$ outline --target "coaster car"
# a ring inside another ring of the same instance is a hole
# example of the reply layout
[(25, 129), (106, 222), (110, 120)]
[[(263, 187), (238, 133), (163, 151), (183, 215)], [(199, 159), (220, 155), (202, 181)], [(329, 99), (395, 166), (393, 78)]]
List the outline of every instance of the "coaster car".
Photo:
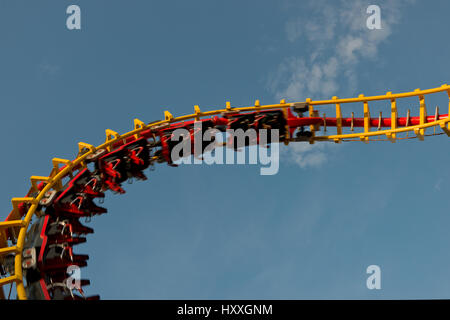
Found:
[[(89, 280), (80, 280), (80, 288), (75, 288), (71, 289), (67, 283), (67, 278), (65, 278), (59, 282), (57, 282), (53, 279), (51, 277), (47, 283), (43, 278), (30, 284), (26, 287), (26, 291), (28, 299), (33, 300), (98, 300), (100, 297), (97, 295), (93, 296), (85, 297), (82, 287), (90, 284)], [(78, 291), (81, 295), (81, 296), (73, 292)]]
[(54, 215), (58, 217), (71, 218), (90, 217), (94, 215), (102, 214), (107, 212), (107, 209), (96, 205), (93, 201), (92, 198), (83, 193), (80, 193), (72, 186), (64, 190), (58, 197), (55, 201), (53, 207)]
[[(204, 153), (206, 147), (215, 141), (215, 137), (213, 135), (209, 141), (203, 140), (203, 135), (206, 130), (213, 129), (220, 131), (224, 131), (226, 127), (224, 126), (228, 120), (217, 117), (210, 119), (206, 119), (175, 124), (158, 132), (160, 139), (161, 148), (155, 155), (159, 157), (161, 162), (165, 161), (171, 166), (177, 166), (174, 162), (184, 157), (195, 155), (195, 141), (201, 141), (201, 149), (196, 156), (199, 156)], [(172, 154), (174, 147), (183, 141), (183, 139), (188, 140), (190, 153), (188, 154), (184, 154), (184, 148), (177, 154)], [(189, 133), (189, 137), (183, 138), (175, 137), (174, 131), (178, 129), (185, 129)]]
[(136, 178), (142, 180), (147, 180), (146, 176), (141, 172), (150, 165), (150, 154), (148, 142), (144, 137), (139, 139), (125, 144), (104, 155), (96, 162), (96, 166), (101, 175), (105, 187), (103, 189), (108, 188), (115, 192), (121, 193), (125, 193), (120, 184), (130, 178)]
[(81, 170), (70, 183), (74, 185), (78, 192), (83, 193), (93, 198), (98, 198), (96, 197), (103, 198), (105, 196), (103, 192), (101, 192), (102, 186), (102, 181), (99, 175), (95, 173), (91, 173), (86, 167), (85, 169)]
[[(261, 129), (267, 130), (266, 143), (268, 144), (285, 140), (287, 134), (287, 123), (283, 111), (279, 110), (269, 110), (265, 111), (259, 111), (242, 114), (231, 114), (227, 115), (229, 120), (228, 127), (229, 130), (233, 130), (234, 135), (230, 136), (228, 144), (232, 144), (235, 149), (251, 145), (260, 144), (260, 139)], [(236, 136), (236, 131), (242, 130), (244, 133), (251, 129), (255, 130), (255, 136), (247, 135), (242, 146)], [(275, 129), (278, 130), (279, 136), (279, 141), (271, 141), (271, 130)]]
[[(68, 278), (67, 272), (67, 268), (74, 265), (82, 267), (87, 265), (88, 255), (77, 255), (73, 253), (73, 245), (84, 242), (86, 238), (72, 237), (75, 233), (79, 234), (92, 232), (93, 230), (83, 226), (76, 220), (54, 220), (49, 214), (38, 219), (30, 228), (26, 238), (25, 248), (22, 253), (23, 257), (23, 261), (22, 265), (27, 285), (27, 296), (31, 299), (45, 298), (44, 299), (54, 298), (54, 293), (55, 286), (49, 286), (48, 283), (62, 283), (64, 279)], [(79, 292), (82, 293), (81, 287), (89, 284), (89, 280), (80, 280)], [(68, 291), (65, 291), (67, 297), (72, 297), (73, 293), (67, 295)]]

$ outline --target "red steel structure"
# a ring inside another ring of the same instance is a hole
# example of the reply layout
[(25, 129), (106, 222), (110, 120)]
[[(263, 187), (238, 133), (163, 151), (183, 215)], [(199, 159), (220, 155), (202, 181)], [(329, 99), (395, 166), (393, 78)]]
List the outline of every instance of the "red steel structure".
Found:
[[(133, 130), (122, 135), (107, 129), (105, 143), (97, 147), (80, 141), (78, 155), (73, 161), (53, 158), (53, 168), (49, 176), (31, 176), (31, 189), (24, 198), (12, 198), (13, 209), (4, 222), (0, 222), (0, 297), (5, 297), (1, 286), (15, 283), (18, 299), (98, 299), (100, 296), (86, 297), (82, 288), (89, 284), (89, 280), (80, 280), (78, 286), (70, 287), (68, 268), (72, 266), (83, 267), (87, 265), (88, 255), (74, 253), (75, 245), (86, 242), (86, 235), (95, 231), (80, 222), (80, 218), (87, 218), (106, 213), (106, 209), (97, 205), (94, 200), (102, 200), (108, 190), (118, 194), (126, 193), (121, 184), (128, 179), (147, 180), (144, 170), (158, 163), (165, 163), (175, 166), (171, 151), (176, 143), (172, 139), (175, 129), (186, 129), (193, 149), (197, 124), (202, 123), (202, 130), (213, 129), (223, 132), (240, 129), (244, 131), (250, 129), (279, 130), (279, 140), (268, 143), (282, 142), (287, 145), (291, 142), (315, 143), (321, 141), (355, 141), (387, 140), (393, 142), (402, 139), (418, 138), (422, 141), (426, 135), (446, 134), (450, 137), (449, 124), (449, 114), (440, 114), (437, 106), (433, 115), (427, 115), (424, 96), (437, 93), (447, 93), (450, 110), (450, 86), (444, 85), (438, 88), (397, 94), (389, 92), (385, 95), (368, 97), (361, 95), (357, 98), (314, 101), (308, 99), (304, 102), (286, 103), (283, 99), (279, 104), (261, 106), (258, 100), (251, 107), (233, 108), (228, 102), (225, 108), (202, 113), (197, 105), (194, 114), (174, 118), (169, 112), (165, 111), (165, 119), (147, 124), (135, 118)], [(405, 116), (398, 118), (397, 101), (409, 97), (418, 97), (418, 116), (411, 116), (409, 109)], [(388, 101), (390, 117), (371, 117), (369, 107), (370, 101)], [(341, 104), (363, 103), (362, 117), (342, 116)], [(318, 108), (324, 105), (330, 105), (336, 109), (336, 117), (319, 116)], [(332, 127), (336, 128), (336, 135), (319, 135)], [(434, 127), (433, 134), (426, 134), (426, 129)], [(260, 143), (256, 141), (248, 141), (247, 145)], [(63, 179), (69, 180), (63, 184)], [(436, 128), (441, 129), (437, 134)]]

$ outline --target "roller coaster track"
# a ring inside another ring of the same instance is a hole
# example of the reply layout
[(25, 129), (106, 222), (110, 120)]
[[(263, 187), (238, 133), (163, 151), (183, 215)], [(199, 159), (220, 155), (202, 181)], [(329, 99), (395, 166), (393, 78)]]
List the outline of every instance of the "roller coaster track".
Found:
[[(303, 102), (286, 103), (283, 99), (279, 104), (263, 105), (257, 100), (253, 106), (232, 108), (228, 101), (225, 107), (217, 110), (202, 112), (197, 105), (193, 114), (175, 117), (168, 111), (164, 111), (164, 120), (156, 121), (146, 124), (138, 119), (134, 119), (134, 130), (122, 134), (106, 129), (106, 141), (97, 147), (83, 142), (78, 143), (78, 154), (74, 160), (54, 158), (52, 162), (52, 170), (48, 176), (32, 176), (30, 189), (26, 196), (12, 199), (13, 209), (4, 222), (0, 222), (0, 298), (5, 298), (2, 286), (9, 285), (16, 284), (17, 299), (37, 298), (25, 289), (29, 281), (25, 276), (29, 269), (27, 264), (36, 264), (27, 245), (26, 238), (31, 233), (33, 216), (43, 223), (61, 223), (58, 217), (54, 222), (54, 210), (50, 195), (61, 193), (73, 186), (73, 183), (63, 184), (63, 179), (69, 178), (72, 182), (92, 162), (106, 170), (111, 167), (103, 167), (98, 163), (101, 156), (112, 153), (131, 144), (135, 149), (126, 149), (127, 154), (134, 153), (126, 159), (134, 157), (137, 163), (144, 161), (135, 153), (136, 147), (133, 142), (151, 139), (155, 142), (158, 134), (160, 147), (163, 137), (161, 133), (189, 121), (203, 121), (208, 117), (216, 116), (212, 123), (216, 124), (219, 115), (223, 116), (222, 124), (249, 114), (263, 115), (272, 117), (281, 111), (285, 119), (286, 132), (281, 140), (287, 145), (291, 142), (302, 141), (308, 143), (327, 141), (338, 143), (345, 141), (360, 141), (364, 142), (384, 140), (394, 142), (401, 139), (417, 138), (421, 140), (430, 135), (445, 134), (450, 137), (450, 86), (445, 84), (440, 87), (426, 90), (417, 89), (410, 92), (394, 94), (390, 92), (379, 96), (368, 96), (360, 95), (355, 98), (340, 99), (335, 97), (329, 100), (313, 100), (307, 99)], [(447, 93), (449, 113), (440, 116), (437, 106), (434, 115), (428, 116), (424, 97), (437, 93)], [(406, 117), (398, 117), (397, 102), (403, 98), (418, 98), (418, 116), (411, 116), (409, 110)], [(383, 118), (380, 111), (379, 117), (371, 118), (368, 104), (374, 101), (386, 101), (389, 108), (390, 118)], [(105, 184), (105, 177), (109, 173), (102, 173), (100, 180), (103, 189), (88, 189), (97, 197), (102, 197), (102, 191), (111, 190), (124, 193), (113, 177)], [(343, 117), (341, 107), (352, 103), (362, 103), (363, 117), (355, 118), (352, 111), (351, 117)], [(329, 106), (335, 108), (335, 117), (319, 116), (318, 107)], [(155, 162), (171, 162), (163, 157), (149, 154), (147, 163), (144, 167), (151, 165)], [(318, 136), (319, 132), (327, 133), (330, 127), (336, 127), (336, 134)], [(49, 229), (43, 226), (41, 237), (47, 239)], [(89, 233), (88, 228), (77, 226), (81, 234)], [(434, 128), (434, 134), (426, 134), (426, 129)], [(46, 293), (42, 298), (47, 299), (56, 298)], [(74, 238), (69, 237), (70, 242), (75, 245)], [(362, 128), (360, 132), (355, 132), (354, 128)], [(295, 137), (294, 130), (300, 130)], [(41, 271), (41, 276), (45, 276), (45, 271)], [(292, 112), (296, 112), (299, 116), (294, 116)]]

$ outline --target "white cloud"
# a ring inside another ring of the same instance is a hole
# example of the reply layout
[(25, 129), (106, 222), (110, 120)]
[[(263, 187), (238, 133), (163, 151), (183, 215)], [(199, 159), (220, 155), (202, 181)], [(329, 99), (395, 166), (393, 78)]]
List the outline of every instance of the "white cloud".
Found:
[(290, 42), (294, 42), (295, 41), (301, 36), (302, 32), (302, 27), (300, 21), (296, 20), (291, 20), (286, 23), (285, 28), (287, 38)]
[(441, 187), (443, 180), (442, 178), (439, 178), (435, 184), (434, 187), (435, 190), (440, 191), (441, 191)]
[(355, 55), (363, 48), (365, 44), (362, 38), (350, 35), (340, 40), (337, 46), (337, 53), (343, 60), (344, 64), (356, 64), (358, 61), (358, 57)]
[[(411, 3), (411, 0), (385, 1), (379, 5), (381, 9), (382, 30), (369, 30), (365, 24), (368, 17), (366, 10), (371, 2), (362, 0), (350, 1), (341, 0), (332, 2), (316, 1), (311, 1), (308, 6), (309, 10), (305, 16), (297, 17), (288, 20), (285, 25), (286, 37), (292, 43), (301, 43), (302, 49), (306, 50), (306, 54), (290, 57), (281, 62), (277, 70), (269, 78), (269, 89), (279, 98), (286, 98), (290, 100), (303, 100), (307, 97), (322, 97), (337, 93), (343, 87), (347, 87), (347, 82), (353, 89), (357, 79), (356, 68), (362, 59), (376, 59), (380, 44), (387, 39), (392, 32), (392, 26), (400, 22), (401, 14), (401, 8), (407, 3)], [(344, 84), (339, 86), (338, 82)]]
[[(287, 40), (294, 44), (299, 43), (303, 51), (302, 55), (287, 57), (281, 62), (276, 71), (269, 76), (268, 87), (278, 100), (284, 98), (290, 101), (303, 101), (307, 98), (316, 99), (329, 98), (339, 92), (342, 95), (353, 95), (357, 89), (358, 78), (357, 69), (360, 63), (366, 59), (377, 59), (380, 44), (386, 40), (392, 32), (392, 27), (400, 22), (402, 8), (414, 0), (378, 1), (381, 9), (381, 30), (369, 30), (366, 25), (366, 21), (369, 16), (366, 11), (371, 1), (356, 0), (352, 1), (309, 1), (308, 10), (298, 10), (306, 14), (292, 18), (286, 22), (285, 28)], [(300, 143), (309, 147), (297, 147), (295, 156), (299, 159), (297, 163), (302, 167), (311, 166), (320, 166), (326, 162), (326, 158), (320, 142), (311, 146)]]
[(329, 95), (335, 93), (339, 87), (337, 80), (339, 65), (338, 61), (335, 57), (331, 57), (323, 63), (314, 63), (309, 66), (306, 59), (302, 58), (291, 57), (285, 60), (280, 66), (276, 74), (273, 75), (270, 86), (273, 90), (281, 86), (283, 88), (275, 92), (276, 98), (288, 98), (289, 100), (302, 101), (311, 95), (322, 94)]
[(291, 143), (288, 148), (283, 148), (279, 150), (282, 152), (283, 159), (287, 159), (287, 163), (292, 163), (297, 165), (303, 168), (315, 167), (319, 167), (326, 163), (329, 156), (329, 152), (332, 152), (335, 147), (335, 143), (317, 143), (312, 145), (308, 143)]
[(60, 68), (58, 65), (47, 63), (49, 62), (43, 62), (38, 65), (38, 69), (41, 73), (53, 76), (58, 74), (60, 72)]

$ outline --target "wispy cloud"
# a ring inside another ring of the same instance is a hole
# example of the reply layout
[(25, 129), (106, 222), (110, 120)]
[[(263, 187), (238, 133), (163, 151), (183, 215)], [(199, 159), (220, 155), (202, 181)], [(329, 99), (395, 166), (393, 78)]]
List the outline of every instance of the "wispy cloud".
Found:
[(281, 148), (280, 151), (282, 153), (283, 159), (286, 159), (288, 163), (296, 164), (302, 168), (317, 167), (324, 165), (327, 161), (329, 152), (333, 151), (336, 145), (333, 143), (317, 143), (312, 145), (308, 143), (291, 143), (288, 148)]
[(48, 75), (53, 76), (57, 75), (60, 71), (60, 67), (57, 65), (46, 62), (41, 62), (38, 66), (38, 70), (40, 73)]
[(443, 180), (442, 178), (439, 178), (435, 184), (434, 187), (435, 190), (440, 191), (441, 191), (441, 187)]
[[(320, 1), (310, 1), (307, 5), (307, 9), (299, 10), (302, 14), (287, 21), (285, 27), (286, 39), (294, 45), (299, 45), (302, 52), (297, 56), (286, 57), (268, 78), (268, 88), (278, 99), (285, 98), (291, 101), (303, 101), (309, 97), (314, 99), (327, 98), (338, 93), (342, 95), (353, 95), (357, 88), (358, 77), (357, 68), (363, 61), (377, 59), (380, 46), (391, 34), (394, 25), (399, 23), (401, 19), (401, 9), (407, 4), (414, 2), (414, 0), (380, 1), (377, 3), (381, 9), (381, 29), (368, 30), (366, 23), (368, 16), (367, 9), (372, 3), (363, 0), (347, 1), (343, 0), (335, 1)], [(297, 161), (301, 167), (314, 166), (319, 166), (325, 163), (324, 145), (319, 143), (311, 146), (296, 147)]]

